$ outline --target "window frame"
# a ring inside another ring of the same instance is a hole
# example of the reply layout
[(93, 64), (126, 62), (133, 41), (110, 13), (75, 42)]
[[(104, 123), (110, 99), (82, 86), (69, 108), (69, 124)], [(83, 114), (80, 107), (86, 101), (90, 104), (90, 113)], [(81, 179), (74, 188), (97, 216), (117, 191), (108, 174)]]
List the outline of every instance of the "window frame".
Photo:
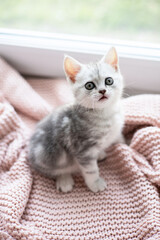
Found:
[(110, 39), (104, 39), (79, 36), (65, 34), (47, 33), (5, 29), (0, 29), (0, 55), (6, 59), (10, 63), (22, 74), (30, 76), (51, 77), (61, 78), (65, 77), (63, 69), (63, 62), (64, 54), (70, 55), (83, 63), (99, 60), (104, 55), (111, 46), (115, 46), (119, 54), (120, 68), (127, 88), (136, 90), (140, 92), (151, 93), (160, 93), (160, 45), (135, 42)]

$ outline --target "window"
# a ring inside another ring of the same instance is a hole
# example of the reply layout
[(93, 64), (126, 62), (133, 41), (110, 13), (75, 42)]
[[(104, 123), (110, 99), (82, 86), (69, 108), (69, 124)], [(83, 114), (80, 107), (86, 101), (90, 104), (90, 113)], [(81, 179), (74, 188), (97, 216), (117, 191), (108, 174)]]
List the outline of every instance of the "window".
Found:
[(75, 0), (24, 0), (7, 0), (3, 1), (1, 0), (0, 15), (0, 28), (13, 28), (27, 30), (31, 30), (51, 32), (72, 34), (90, 36), (102, 37), (106, 38), (147, 42), (160, 43), (160, 29), (159, 25), (160, 21), (160, 0)]
[(75, 0), (11, 0), (0, 1), (0, 55), (5, 58), (23, 74), (53, 77), (64, 77), (62, 61), (63, 62), (64, 53), (68, 54), (76, 58), (82, 62), (94, 61), (100, 58), (106, 52), (109, 47), (113, 45), (117, 48), (120, 58), (120, 66), (126, 83), (126, 87), (137, 90), (134, 93), (141, 91), (145, 92), (160, 92), (160, 84), (159, 80), (160, 72), (160, 29), (159, 25), (160, 21), (160, 0), (154, 0)]

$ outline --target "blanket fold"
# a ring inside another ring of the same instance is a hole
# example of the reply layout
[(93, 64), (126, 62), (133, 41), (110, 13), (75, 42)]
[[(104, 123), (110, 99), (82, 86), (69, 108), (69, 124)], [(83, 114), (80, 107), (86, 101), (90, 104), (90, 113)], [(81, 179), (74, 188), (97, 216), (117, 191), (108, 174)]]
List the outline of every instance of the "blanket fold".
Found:
[[(107, 152), (107, 159), (99, 163), (100, 173), (107, 183), (107, 189), (103, 192), (94, 194), (87, 189), (81, 176), (78, 175), (74, 176), (75, 182), (75, 186), (72, 193), (65, 194), (57, 192), (54, 180), (49, 179), (30, 169), (27, 159), (27, 150), (29, 129), (30, 125), (25, 125), (15, 110), (24, 114), (33, 121), (33, 119), (39, 120), (52, 109), (45, 99), (45, 95), (54, 97), (50, 88), (46, 86), (46, 92), (43, 91), (43, 97), (36, 92), (36, 83), (38, 90), (40, 87), (39, 80), (34, 81), (34, 89), (12, 68), (1, 59), (0, 62), (0, 84), (2, 95), (6, 98), (0, 97), (0, 239), (13, 240), (28, 240), (60, 239), (64, 240), (87, 239), (105, 239), (113, 240), (117, 239), (124, 240), (134, 239), (139, 240), (155, 239), (160, 239), (160, 198), (159, 194), (160, 188), (160, 95), (143, 95), (131, 97), (123, 100), (125, 111), (125, 118), (124, 135), (130, 139), (130, 144), (117, 144), (110, 147)], [(52, 79), (52, 83), (57, 89), (58, 81), (55, 83)], [(17, 84), (19, 89), (15, 91)]]
[(18, 72), (9, 65), (6, 61), (1, 58), (0, 59), (0, 90), (4, 96), (15, 108), (16, 109), (25, 114), (37, 120), (39, 120), (42, 118), (52, 110), (51, 106), (38, 95), (24, 79)]
[(130, 147), (134, 149), (134, 151), (140, 154), (136, 156), (135, 160), (141, 169), (152, 182), (160, 186), (160, 105), (159, 101), (160, 95), (141, 95), (129, 98), (124, 100), (124, 105), (126, 109), (126, 117), (125, 115), (126, 123), (124, 131), (126, 135), (132, 135), (131, 140)]

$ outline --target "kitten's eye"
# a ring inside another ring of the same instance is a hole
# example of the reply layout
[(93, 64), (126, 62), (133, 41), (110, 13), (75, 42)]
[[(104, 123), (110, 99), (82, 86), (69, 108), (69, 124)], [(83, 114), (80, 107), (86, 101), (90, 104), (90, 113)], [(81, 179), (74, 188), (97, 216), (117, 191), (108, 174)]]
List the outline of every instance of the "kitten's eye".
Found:
[(108, 85), (112, 85), (114, 81), (113, 80), (111, 77), (109, 77), (105, 79), (105, 84)]
[(88, 82), (85, 84), (85, 88), (88, 90), (93, 90), (91, 89), (95, 88), (95, 84), (92, 82)]

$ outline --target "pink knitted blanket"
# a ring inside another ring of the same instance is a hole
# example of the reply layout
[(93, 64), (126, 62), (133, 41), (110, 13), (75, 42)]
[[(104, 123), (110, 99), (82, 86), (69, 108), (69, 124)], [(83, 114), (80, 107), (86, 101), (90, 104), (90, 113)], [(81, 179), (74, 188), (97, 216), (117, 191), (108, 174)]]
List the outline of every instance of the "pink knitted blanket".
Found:
[(131, 140), (129, 145), (123, 144), (118, 144), (108, 149), (108, 158), (103, 162), (99, 163), (100, 171), (107, 183), (108, 187), (104, 192), (94, 194), (87, 189), (81, 176), (75, 176), (75, 186), (72, 193), (64, 194), (56, 191), (54, 180), (45, 177), (35, 172), (32, 172), (27, 162), (27, 147), (28, 137), (31, 132), (35, 122), (45, 116), (51, 109), (51, 105), (54, 106), (70, 101), (71, 96), (65, 80), (35, 80), (31, 79), (25, 80), (12, 68), (0, 58), (0, 89), (1, 93), (0, 102), (0, 239), (32, 240), (63, 239), (61, 240), (90, 239), (98, 240), (103, 239), (108, 240), (149, 239), (151, 240), (160, 239), (160, 128), (160, 95), (142, 95), (128, 98), (124, 100), (125, 112), (125, 123), (124, 132), (125, 136)]

